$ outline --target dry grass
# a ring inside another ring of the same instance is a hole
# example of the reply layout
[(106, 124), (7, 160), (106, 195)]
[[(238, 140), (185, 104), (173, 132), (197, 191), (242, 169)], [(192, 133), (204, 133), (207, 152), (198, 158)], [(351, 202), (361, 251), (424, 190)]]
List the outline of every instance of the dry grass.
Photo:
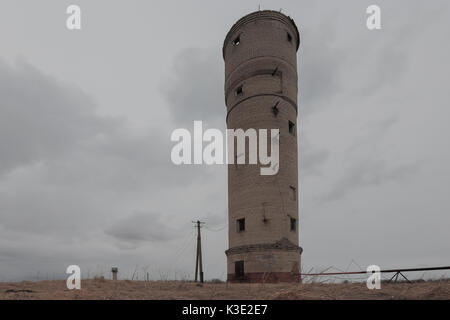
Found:
[(368, 290), (364, 283), (332, 284), (313, 283), (300, 285), (296, 284), (244, 284), (206, 283), (202, 285), (191, 282), (171, 281), (154, 281), (150, 282), (123, 280), (115, 281), (100, 279), (83, 280), (81, 290), (67, 290), (65, 281), (53, 281), (6, 283), (0, 283), (0, 299), (138, 299), (179, 299), (198, 300), (221, 299), (357, 299), (450, 299), (450, 281), (446, 280), (409, 283), (382, 283), (382, 290)]

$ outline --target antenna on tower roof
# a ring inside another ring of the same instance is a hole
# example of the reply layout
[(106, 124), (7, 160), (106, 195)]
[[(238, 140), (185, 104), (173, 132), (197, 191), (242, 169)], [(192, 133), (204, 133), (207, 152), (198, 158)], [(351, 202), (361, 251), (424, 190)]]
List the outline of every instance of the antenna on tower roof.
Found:
[(258, 8), (258, 10), (261, 11), (261, 5), (259, 3)]

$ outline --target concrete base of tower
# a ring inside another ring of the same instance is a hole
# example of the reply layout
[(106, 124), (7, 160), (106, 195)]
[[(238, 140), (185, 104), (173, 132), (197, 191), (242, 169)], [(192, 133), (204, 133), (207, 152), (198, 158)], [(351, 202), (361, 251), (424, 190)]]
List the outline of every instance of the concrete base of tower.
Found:
[(282, 282), (293, 282), (297, 283), (301, 282), (300, 274), (301, 258), (302, 248), (294, 244), (284, 238), (275, 243), (269, 244), (243, 245), (226, 250), (227, 260), (227, 280), (231, 282), (269, 283)]

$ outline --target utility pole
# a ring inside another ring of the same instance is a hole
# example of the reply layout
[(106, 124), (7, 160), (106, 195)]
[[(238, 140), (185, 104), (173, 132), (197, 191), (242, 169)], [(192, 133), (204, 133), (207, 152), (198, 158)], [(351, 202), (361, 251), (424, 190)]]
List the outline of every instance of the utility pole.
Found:
[(201, 231), (200, 233), (201, 224), (205, 223), (198, 220), (192, 222), (197, 225), (197, 247), (196, 258), (195, 277), (195, 282), (197, 282), (198, 278), (198, 271), (200, 275), (200, 282), (203, 283), (203, 272), (202, 261), (201, 242)]

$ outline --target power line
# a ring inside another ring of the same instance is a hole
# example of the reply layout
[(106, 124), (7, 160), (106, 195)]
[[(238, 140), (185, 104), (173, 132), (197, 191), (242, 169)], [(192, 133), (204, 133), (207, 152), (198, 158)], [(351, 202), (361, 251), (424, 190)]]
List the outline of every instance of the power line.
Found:
[(186, 252), (187, 248), (193, 243), (191, 242), (195, 239), (195, 235), (193, 230), (191, 233), (191, 236), (188, 241), (184, 242), (183, 247), (178, 252), (175, 257), (175, 259), (172, 263), (172, 265), (175, 265), (179, 260)]
[(218, 232), (223, 230), (228, 226), (226, 225), (223, 226), (218, 229), (212, 229), (208, 227), (205, 226), (204, 228), (209, 231), (216, 232)]

